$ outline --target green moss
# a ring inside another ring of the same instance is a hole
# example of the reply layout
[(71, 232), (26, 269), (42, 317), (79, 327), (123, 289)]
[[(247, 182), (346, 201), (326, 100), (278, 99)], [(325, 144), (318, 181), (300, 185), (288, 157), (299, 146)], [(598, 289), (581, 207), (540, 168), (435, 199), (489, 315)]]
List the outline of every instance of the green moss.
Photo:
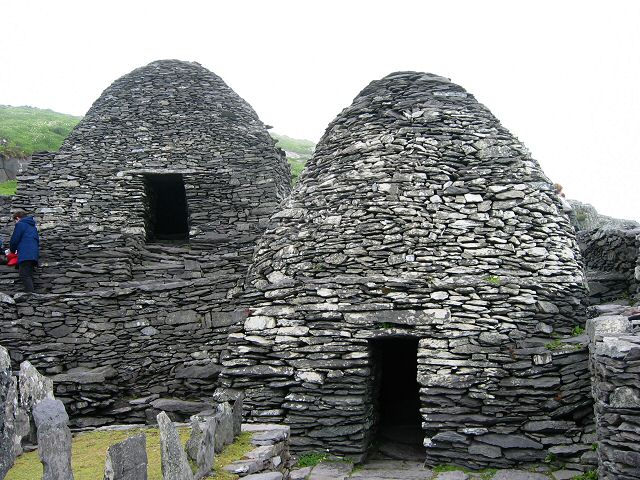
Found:
[[(107, 450), (110, 446), (127, 438), (145, 432), (147, 441), (148, 475), (148, 480), (162, 480), (159, 434), (157, 427), (147, 429), (136, 429), (124, 431), (97, 431), (79, 434), (74, 437), (72, 445), (72, 467), (75, 480), (95, 480), (103, 477), (104, 471), (104, 464)], [(241, 434), (234, 443), (226, 447), (224, 451), (216, 456), (215, 467), (215, 476), (209, 478), (220, 480), (236, 480), (238, 476), (221, 470), (225, 465), (242, 458), (252, 449), (250, 433), (245, 432)], [(4, 480), (31, 480), (42, 477), (42, 468), (37, 451), (22, 454), (7, 475)], [(181, 441), (185, 444), (189, 436), (189, 428), (180, 428), (179, 432)]]
[(327, 458), (327, 454), (320, 452), (310, 452), (300, 456), (296, 465), (296, 466), (300, 468), (312, 466), (315, 466)]
[(585, 328), (579, 325), (576, 325), (572, 330), (572, 335), (574, 336), (578, 336), (583, 334), (585, 330)]
[(598, 480), (598, 475), (596, 470), (592, 470), (584, 473), (578, 476), (574, 477), (573, 476), (573, 480)]
[(494, 275), (491, 275), (484, 278), (484, 279), (486, 282), (496, 286), (499, 286), (501, 283), (501, 281), (499, 277)]
[(7, 180), (9, 181), (1, 182), (0, 185), (0, 195), (13, 195), (16, 193), (17, 185), (17, 181), (15, 180)]

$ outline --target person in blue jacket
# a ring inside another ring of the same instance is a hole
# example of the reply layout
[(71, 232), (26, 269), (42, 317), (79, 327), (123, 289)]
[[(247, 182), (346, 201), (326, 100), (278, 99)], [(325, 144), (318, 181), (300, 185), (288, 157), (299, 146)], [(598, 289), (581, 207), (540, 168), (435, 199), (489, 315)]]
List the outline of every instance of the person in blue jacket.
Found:
[(10, 240), (10, 251), (18, 254), (18, 265), (19, 275), (25, 292), (34, 292), (33, 279), (34, 270), (38, 263), (39, 257), (39, 237), (34, 218), (28, 215), (23, 211), (17, 211), (13, 216), (14, 221), (16, 222), (14, 230)]

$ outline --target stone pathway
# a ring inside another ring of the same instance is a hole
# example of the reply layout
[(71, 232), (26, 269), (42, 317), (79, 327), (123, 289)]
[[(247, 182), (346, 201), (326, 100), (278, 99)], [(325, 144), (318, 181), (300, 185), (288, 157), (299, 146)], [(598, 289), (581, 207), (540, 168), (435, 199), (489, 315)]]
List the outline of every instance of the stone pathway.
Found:
[(454, 471), (434, 473), (432, 469), (425, 468), (421, 462), (397, 460), (377, 459), (370, 461), (363, 465), (354, 465), (350, 463), (325, 461), (316, 466), (292, 471), (292, 480), (346, 480), (350, 479), (367, 480), (499, 480), (556, 480), (572, 478), (580, 473), (576, 471), (560, 471), (547, 474), (530, 472), (522, 470), (505, 469), (497, 470), (493, 477), (484, 472), (472, 473), (466, 473), (462, 471)]

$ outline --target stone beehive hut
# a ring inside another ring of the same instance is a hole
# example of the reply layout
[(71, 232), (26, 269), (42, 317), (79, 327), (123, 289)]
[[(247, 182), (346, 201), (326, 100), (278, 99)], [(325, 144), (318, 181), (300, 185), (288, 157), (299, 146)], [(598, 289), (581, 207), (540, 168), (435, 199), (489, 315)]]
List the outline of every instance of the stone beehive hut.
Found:
[[(110, 282), (207, 276), (220, 269), (220, 258), (226, 254), (227, 269), (242, 268), (257, 236), (263, 230), (265, 221), (290, 188), (288, 164), (252, 108), (217, 76), (198, 64), (179, 61), (157, 61), (123, 76), (107, 88), (66, 140), (57, 155), (35, 157), (30, 169), (32, 173), (22, 179), (14, 207), (35, 212), (40, 225), (44, 254), (44, 268), (39, 277), (41, 291), (63, 292), (105, 286)], [(175, 249), (155, 247), (159, 244), (175, 244)]]
[[(224, 387), (246, 390), (251, 419), (284, 421), (292, 427), (293, 447), (299, 450), (325, 449), (355, 456), (365, 454), (372, 443), (401, 437), (408, 443), (417, 436), (417, 447), (434, 463), (451, 462), (473, 465), (504, 465), (542, 460), (556, 444), (580, 443), (589, 409), (586, 352), (580, 346), (555, 354), (545, 347), (557, 335), (567, 334), (578, 322), (585, 281), (573, 231), (550, 182), (522, 144), (464, 89), (439, 76), (402, 71), (370, 84), (329, 126), (292, 195), (259, 242), (248, 279), (254, 307), (242, 327), (230, 335), (230, 353), (225, 362)], [(573, 446), (558, 455), (580, 453)]]
[[(202, 405), (167, 404), (166, 396), (192, 401), (209, 397), (215, 388), (221, 350), (225, 349), (228, 327), (246, 314), (231, 297), (245, 276), (256, 241), (279, 203), (290, 192), (290, 174), (287, 162), (252, 108), (217, 76), (196, 63), (171, 60), (154, 62), (117, 79), (99, 98), (56, 154), (35, 155), (12, 206), (34, 212), (40, 228), (42, 250), (41, 267), (36, 277), (36, 292), (44, 295), (13, 299), (0, 295), (0, 343), (10, 348), (15, 363), (28, 358), (45, 374), (54, 375), (58, 398), (63, 398), (76, 425), (97, 425), (113, 421), (134, 421), (155, 417), (150, 405), (187, 412)], [(13, 285), (0, 279), (0, 291), (13, 291)]]

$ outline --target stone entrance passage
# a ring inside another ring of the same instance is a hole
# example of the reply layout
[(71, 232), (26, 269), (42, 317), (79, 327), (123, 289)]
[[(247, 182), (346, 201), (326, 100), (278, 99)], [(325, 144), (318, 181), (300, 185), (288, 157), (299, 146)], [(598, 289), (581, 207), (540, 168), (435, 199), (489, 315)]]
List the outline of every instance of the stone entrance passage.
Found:
[(421, 427), (419, 388), (417, 381), (417, 361), (418, 339), (410, 337), (388, 337), (371, 340), (374, 364), (376, 400), (374, 404), (378, 415), (378, 429), (374, 444), (379, 454), (399, 459), (425, 459), (425, 451), (423, 445), (424, 433)]
[(145, 188), (147, 199), (147, 213), (146, 224), (148, 241), (167, 241), (188, 242), (188, 214), (183, 177), (179, 174), (146, 174), (145, 179)]

